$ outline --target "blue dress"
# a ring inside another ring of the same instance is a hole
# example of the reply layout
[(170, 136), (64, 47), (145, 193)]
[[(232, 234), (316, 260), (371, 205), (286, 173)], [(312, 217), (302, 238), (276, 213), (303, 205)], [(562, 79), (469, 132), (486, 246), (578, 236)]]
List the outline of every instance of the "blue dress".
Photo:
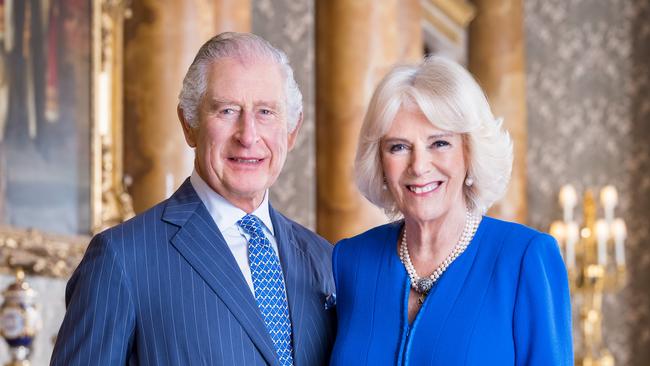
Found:
[(333, 265), (337, 296), (338, 330), (330, 365), (486, 365), (573, 366), (571, 323), (571, 308), (566, 270), (557, 245), (552, 237), (521, 225), (484, 217), (473, 239), (465, 252), (454, 261), (432, 289), (412, 323), (408, 323), (407, 312), (410, 280), (397, 254), (397, 240), (404, 221), (396, 222), (377, 227), (355, 237), (340, 241), (334, 248)]

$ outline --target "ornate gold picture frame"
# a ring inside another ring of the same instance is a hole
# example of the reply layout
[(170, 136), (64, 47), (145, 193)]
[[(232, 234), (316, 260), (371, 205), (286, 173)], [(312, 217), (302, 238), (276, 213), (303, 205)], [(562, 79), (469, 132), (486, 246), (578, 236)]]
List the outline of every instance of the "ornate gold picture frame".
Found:
[[(79, 93), (88, 101), (89, 117), (86, 122), (81, 118), (73, 124), (88, 131), (87, 151), (79, 151), (85, 157), (79, 161), (90, 163), (88, 167), (83, 167), (89, 187), (81, 190), (83, 197), (78, 201), (89, 204), (82, 209), (80, 222), (88, 224), (76, 233), (60, 234), (32, 228), (26, 225), (14, 226), (0, 224), (0, 271), (7, 272), (22, 268), (29, 273), (64, 278), (68, 277), (79, 262), (92, 235), (133, 215), (131, 200), (124, 188), (122, 158), (122, 128), (123, 22), (128, 13), (126, 0), (88, 0), (90, 20), (79, 18), (79, 23), (86, 22), (78, 34), (87, 35), (89, 39), (80, 39), (81, 48), (87, 50), (80, 53), (79, 64), (88, 66), (88, 82), (74, 84), (89, 86), (87, 90), (68, 90), (59, 86), (58, 91), (64, 100), (67, 91)], [(32, 13), (52, 14), (52, 21), (60, 20), (61, 15), (51, 8), (49, 12), (35, 8), (39, 2), (24, 1), (25, 10), (21, 7), (17, 24), (26, 28), (27, 21), (36, 22), (39, 18)], [(11, 29), (5, 21), (1, 32), (5, 39), (19, 31), (26, 36), (18, 39), (22, 42), (38, 34), (32, 30)], [(41, 64), (50, 65), (52, 52), (67, 52), (50, 46)], [(74, 15), (68, 15), (68, 19), (62, 22), (62, 27), (75, 27)], [(31, 57), (36, 60), (37, 53), (22, 52), (23, 57)], [(38, 86), (29, 71), (29, 85)], [(1, 106), (8, 107), (8, 96), (4, 101), (0, 99)], [(74, 42), (67, 41), (69, 49), (75, 50)], [(51, 78), (48, 74), (46, 86), (50, 89)], [(7, 175), (0, 162), (0, 175)], [(62, 28), (70, 34), (76, 35), (74, 30)], [(50, 107), (48, 98), (41, 98), (46, 100), (42, 105)], [(29, 211), (23, 211), (23, 217), (30, 217)], [(46, 90), (41, 94), (49, 97), (50, 90)], [(4, 67), (7, 62), (3, 61), (0, 67)], [(25, 169), (38, 169), (38, 167), (28, 167)], [(36, 170), (32, 176), (38, 177)], [(40, 185), (36, 180), (34, 187)], [(12, 14), (5, 14), (5, 19)], [(33, 67), (28, 70), (39, 70)]]

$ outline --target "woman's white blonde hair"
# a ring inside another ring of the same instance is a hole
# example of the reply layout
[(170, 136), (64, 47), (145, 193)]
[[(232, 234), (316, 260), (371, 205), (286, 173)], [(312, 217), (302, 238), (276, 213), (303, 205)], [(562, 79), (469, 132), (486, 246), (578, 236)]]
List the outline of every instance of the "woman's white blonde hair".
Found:
[(380, 150), (381, 140), (390, 128), (398, 112), (404, 105), (417, 107), (432, 125), (439, 129), (461, 134), (463, 142), (467, 172), (474, 182), (471, 186), (463, 185), (463, 194), (469, 210), (482, 214), (505, 193), (511, 174), (513, 158), (512, 140), (502, 126), (502, 119), (495, 119), (486, 97), (476, 81), (467, 70), (453, 61), (437, 56), (429, 56), (420, 65), (396, 66), (386, 75), (377, 87), (371, 99), (360, 133), (355, 163), (355, 177), (358, 188), (367, 199), (391, 216), (398, 216), (400, 213), (389, 190), (383, 189), (384, 179)]

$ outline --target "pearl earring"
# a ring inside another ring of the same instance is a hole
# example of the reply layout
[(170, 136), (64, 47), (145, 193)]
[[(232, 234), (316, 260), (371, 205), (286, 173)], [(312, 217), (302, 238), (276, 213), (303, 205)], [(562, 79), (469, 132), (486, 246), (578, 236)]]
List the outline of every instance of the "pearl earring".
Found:
[(474, 181), (472, 177), (468, 175), (465, 180), (465, 182), (464, 182), (467, 187), (471, 187), (474, 183)]

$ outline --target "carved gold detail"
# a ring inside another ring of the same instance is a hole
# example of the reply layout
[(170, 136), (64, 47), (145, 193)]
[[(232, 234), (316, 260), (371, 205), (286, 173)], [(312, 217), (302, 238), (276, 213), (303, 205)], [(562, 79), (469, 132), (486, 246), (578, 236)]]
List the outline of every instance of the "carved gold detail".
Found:
[(475, 6), (464, 0), (421, 0), (423, 37), (426, 44), (432, 52), (444, 55), (460, 62), (464, 63), (466, 58), (467, 40), (467, 28), (476, 15), (476, 10)]
[(94, 147), (92, 180), (93, 178), (92, 207), (93, 217), (92, 228), (93, 234), (133, 216), (134, 212), (130, 196), (126, 193), (123, 180), (122, 148), (123, 134), (122, 128), (123, 54), (123, 25), (127, 7), (126, 1), (116, 0), (103, 0), (100, 6), (94, 7), (94, 18), (100, 20), (93, 23), (94, 40), (93, 55), (93, 73), (95, 80), (95, 90), (93, 114), (95, 122), (93, 136)]
[(4, 273), (13, 273), (13, 268), (23, 268), (31, 273), (46, 276), (65, 278), (69, 276), (81, 259), (89, 240), (87, 236), (73, 236), (47, 234), (34, 230), (25, 230), (8, 227), (0, 227), (0, 256), (2, 260), (0, 267)]
[(476, 15), (476, 10), (474, 5), (462, 0), (425, 0), (440, 9), (448, 18), (461, 27), (467, 27), (469, 23)]
[(465, 31), (470, 22), (476, 16), (476, 10), (473, 5), (461, 0), (422, 0), (421, 3), (423, 12), (422, 14), (425, 31), (434, 32), (445, 38), (455, 44), (459, 45), (464, 41), (465, 35)]

